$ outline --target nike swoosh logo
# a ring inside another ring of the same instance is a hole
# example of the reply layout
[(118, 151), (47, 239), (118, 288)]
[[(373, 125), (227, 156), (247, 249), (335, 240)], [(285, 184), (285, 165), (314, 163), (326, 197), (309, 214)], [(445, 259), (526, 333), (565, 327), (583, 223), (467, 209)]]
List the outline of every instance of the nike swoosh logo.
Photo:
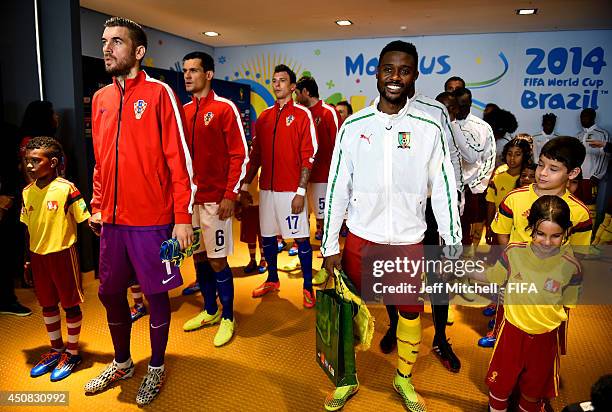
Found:
[(224, 247), (217, 249), (215, 247), (214, 252), (218, 252), (224, 249)]
[(153, 324), (150, 324), (150, 327), (154, 329), (156, 329), (164, 326), (168, 324), (166, 323), (164, 323), (158, 326), (154, 326)]
[(300, 231), (292, 231), (291, 234), (296, 234)]
[(173, 279), (176, 275), (171, 276), (170, 278), (164, 279), (162, 280), (162, 284), (164, 285), (166, 284)]

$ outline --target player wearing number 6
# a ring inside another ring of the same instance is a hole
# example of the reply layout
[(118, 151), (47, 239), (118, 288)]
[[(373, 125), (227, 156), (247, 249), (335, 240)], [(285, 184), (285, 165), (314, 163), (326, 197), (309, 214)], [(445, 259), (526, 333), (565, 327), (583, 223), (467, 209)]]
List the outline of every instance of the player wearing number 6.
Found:
[(312, 308), (315, 302), (312, 286), (312, 250), (309, 239), (308, 209), (305, 194), (318, 145), (314, 123), (310, 112), (306, 107), (293, 103), (292, 94), (296, 88), (296, 75), (290, 68), (281, 64), (275, 68), (272, 81), (274, 93), (277, 99), (276, 103), (262, 112), (256, 122), (256, 133), (251, 154), (251, 163), (240, 195), (249, 200), (248, 185), (255, 176), (260, 166), (262, 167), (259, 183), (260, 189), (260, 223), (264, 254), (268, 264), (268, 279), (253, 291), (253, 297), (261, 297), (269, 292), (279, 290), (280, 284), (277, 271), (277, 245), (276, 236), (280, 234), (285, 239), (293, 238), (298, 242), (299, 257), (304, 276), (303, 297), (304, 307)]
[[(248, 160), (247, 146), (239, 112), (236, 107), (230, 100), (217, 96), (210, 86), (214, 73), (214, 59), (204, 52), (194, 52), (186, 55), (183, 60), (183, 70), (186, 90), (192, 94), (192, 100), (185, 105), (187, 137), (194, 166), (194, 181), (197, 186), (193, 217), (193, 227), (202, 229), (203, 237), (202, 247), (194, 256), (197, 278), (204, 300), (204, 308), (199, 314), (184, 324), (184, 331), (192, 331), (201, 327), (221, 323), (214, 340), (214, 345), (218, 347), (228, 343), (233, 335), (235, 324), (233, 313), (233, 302), (234, 292), (232, 272), (227, 261), (227, 256), (233, 253), (232, 216), (241, 181), (244, 177)], [(218, 310), (216, 298), (217, 290), (222, 306), (222, 311)]]

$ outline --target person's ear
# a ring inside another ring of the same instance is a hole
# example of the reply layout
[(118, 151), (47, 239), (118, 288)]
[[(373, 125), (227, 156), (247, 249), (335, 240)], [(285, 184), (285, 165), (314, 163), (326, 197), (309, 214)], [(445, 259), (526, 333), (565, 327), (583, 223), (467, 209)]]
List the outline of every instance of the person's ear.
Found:
[(51, 168), (55, 168), (57, 167), (59, 163), (59, 159), (56, 157), (52, 157), (50, 160), (50, 164)]
[(576, 177), (580, 174), (581, 170), (582, 169), (578, 167), (571, 170), (568, 175), (570, 181), (571, 180), (576, 179)]
[(141, 45), (136, 47), (135, 54), (136, 58), (138, 61), (142, 60), (146, 52), (146, 49), (144, 45)]

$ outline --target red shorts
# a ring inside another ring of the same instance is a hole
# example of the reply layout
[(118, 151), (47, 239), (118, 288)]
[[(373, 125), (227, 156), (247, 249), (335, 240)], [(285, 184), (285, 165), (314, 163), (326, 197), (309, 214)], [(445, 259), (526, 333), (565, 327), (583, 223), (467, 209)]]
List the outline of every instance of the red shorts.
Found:
[(471, 224), (474, 223), (484, 222), (486, 219), (487, 207), (486, 194), (485, 192), (477, 194), (472, 193), (467, 185), (465, 188), (465, 198), (464, 211), (462, 217), (462, 223), (464, 221)]
[(580, 200), (587, 205), (595, 204), (597, 194), (596, 191), (596, 185), (595, 187), (595, 191), (590, 179), (582, 179), (578, 181), (578, 186), (574, 195)]
[(542, 334), (531, 335), (521, 330), (504, 319), (502, 323), (487, 374), (486, 383), (494, 396), (501, 398), (508, 398), (517, 384), (521, 394), (534, 399), (553, 398), (558, 395), (559, 367), (558, 329)]
[(56, 306), (60, 301), (63, 308), (68, 308), (76, 306), (84, 301), (82, 289), (81, 276), (76, 247), (74, 245), (69, 248), (59, 252), (42, 255), (31, 252), (31, 264), (35, 293), (39, 302), (42, 307), (51, 307)]
[(240, 241), (246, 243), (256, 243), (257, 238), (260, 234), (259, 213), (259, 205), (254, 205), (243, 209), (242, 213), (240, 231)]
[[(391, 245), (383, 245), (374, 243), (359, 237), (350, 232), (347, 236), (342, 256), (342, 266), (344, 271), (354, 284), (361, 295), (364, 299), (368, 300), (368, 293), (363, 293), (362, 286), (362, 276), (364, 259), (367, 253), (375, 248), (376, 252), (380, 252), (381, 249), (389, 249), (389, 257), (396, 255), (397, 248), (401, 248), (406, 256), (416, 260), (423, 258), (423, 248), (422, 244), (401, 246)], [(422, 312), (424, 309), (423, 302), (418, 304), (397, 304), (395, 305), (400, 312)], [(412, 277), (406, 276), (402, 279), (407, 283), (410, 283), (420, 290), (423, 280), (419, 277)], [(417, 300), (417, 297), (412, 295), (405, 299), (400, 295), (397, 297), (402, 300)], [(394, 304), (392, 301), (386, 301), (387, 304)], [(387, 294), (383, 294), (385, 299), (389, 297)], [(367, 275), (373, 278), (373, 274), (369, 273)], [(364, 247), (367, 252), (364, 253)]]

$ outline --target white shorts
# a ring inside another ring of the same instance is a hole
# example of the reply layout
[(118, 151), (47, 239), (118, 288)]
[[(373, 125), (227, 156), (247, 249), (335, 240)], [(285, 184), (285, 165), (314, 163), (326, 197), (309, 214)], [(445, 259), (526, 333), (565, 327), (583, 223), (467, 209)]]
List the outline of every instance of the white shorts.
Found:
[(218, 211), (219, 205), (216, 203), (206, 203), (204, 204), (197, 204), (193, 206), (192, 226), (195, 228), (201, 228), (203, 238), (200, 247), (195, 253), (201, 253), (206, 252), (208, 258), (225, 258), (233, 253), (232, 217), (222, 221), (218, 219)]
[(309, 201), (313, 207), (315, 216), (319, 220), (324, 219), (325, 204), (327, 187), (327, 183), (311, 183), (309, 189), (308, 193), (309, 197)]
[(308, 203), (305, 197), (304, 208), (301, 213), (296, 215), (291, 213), (291, 205), (292, 201), (295, 196), (295, 192), (275, 192), (267, 190), (261, 190), (259, 205), (260, 227), (262, 237), (270, 237), (280, 235), (285, 239), (298, 238), (309, 238), (310, 234), (308, 216)]

